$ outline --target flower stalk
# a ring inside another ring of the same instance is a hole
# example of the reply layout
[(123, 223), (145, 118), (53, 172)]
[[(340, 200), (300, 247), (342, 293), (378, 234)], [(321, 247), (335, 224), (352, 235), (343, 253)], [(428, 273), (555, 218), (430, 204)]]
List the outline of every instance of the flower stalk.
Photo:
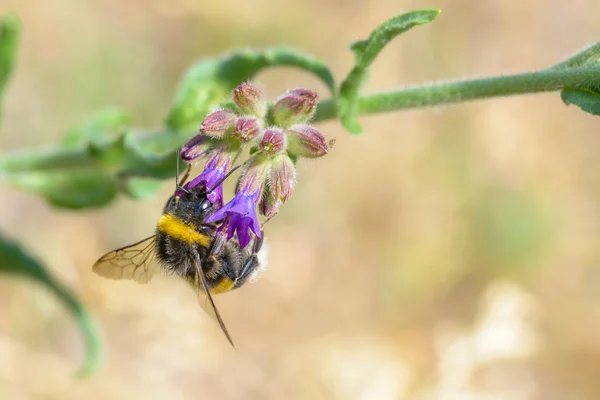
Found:
[[(549, 69), (533, 72), (477, 79), (460, 80), (429, 84), (385, 91), (359, 96), (358, 101), (358, 109), (359, 115), (370, 115), (393, 111), (397, 111), (456, 103), (467, 101), (505, 96), (558, 91), (567, 88), (585, 87), (591, 82), (598, 82), (600, 75), (600, 65), (592, 66), (557, 69)], [(337, 109), (334, 99), (320, 102), (313, 123), (337, 118)]]

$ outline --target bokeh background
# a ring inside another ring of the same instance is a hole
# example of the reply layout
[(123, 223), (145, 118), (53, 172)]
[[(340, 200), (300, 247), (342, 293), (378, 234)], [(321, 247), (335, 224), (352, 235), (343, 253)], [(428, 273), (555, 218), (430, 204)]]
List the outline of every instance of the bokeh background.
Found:
[[(360, 118), (366, 133), (351, 138), (336, 121), (318, 125), (327, 136), (338, 139), (334, 152), (322, 159), (300, 163), (298, 188), (279, 216), (266, 227), (271, 263), (258, 282), (216, 299), (238, 349), (232, 350), (215, 324), (200, 311), (193, 294), (185, 285), (164, 278), (146, 286), (105, 280), (91, 273), (91, 265), (102, 253), (145, 237), (152, 231), (173, 183), (167, 181), (158, 197), (143, 202), (121, 198), (106, 209), (76, 212), (54, 209), (35, 196), (0, 187), (0, 229), (23, 243), (89, 306), (100, 326), (105, 343), (105, 362), (97, 374), (86, 381), (76, 381), (72, 375), (83, 356), (83, 344), (72, 318), (45, 289), (18, 278), (0, 281), (0, 399), (600, 399), (600, 126), (598, 118), (562, 104), (557, 93), (499, 99)], [(186, 0), (74, 1), (0, 0), (0, 12), (17, 11), (25, 25), (17, 67), (4, 101), (0, 140), (2, 152), (52, 144), (93, 111), (114, 104), (134, 113), (138, 126), (159, 126), (171, 103), (179, 78), (194, 60), (244, 47), (295, 46), (327, 61), (339, 80), (349, 71), (353, 60), (348, 45), (391, 16), (416, 8), (433, 7), (444, 10), (434, 23), (414, 29), (391, 43), (376, 61), (366, 91), (441, 79), (514, 73), (546, 67), (600, 39), (600, 4), (595, 0), (501, 2), (454, 0), (424, 2), (413, 0), (279, 2), (274, 0), (206, 2)], [(285, 68), (263, 71), (256, 79), (272, 97), (289, 87), (307, 86), (327, 95), (322, 84), (307, 74)]]

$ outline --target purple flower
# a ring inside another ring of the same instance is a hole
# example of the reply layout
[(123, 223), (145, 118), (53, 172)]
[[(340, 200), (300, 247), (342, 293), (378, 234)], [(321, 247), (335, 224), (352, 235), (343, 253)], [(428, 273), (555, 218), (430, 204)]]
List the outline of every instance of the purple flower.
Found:
[(227, 240), (231, 239), (236, 232), (241, 249), (246, 247), (251, 240), (250, 229), (256, 237), (261, 237), (261, 231), (256, 212), (256, 208), (262, 189), (262, 185), (255, 190), (251, 192), (244, 190), (239, 190), (235, 197), (221, 208), (207, 218), (206, 222), (216, 222), (224, 220), (223, 224), (219, 228), (218, 232), (226, 231)]
[[(221, 207), (223, 203), (223, 188), (221, 183), (218, 187), (214, 188), (217, 183), (221, 181), (228, 171), (231, 162), (232, 156), (230, 153), (223, 152), (219, 150), (215, 150), (211, 154), (205, 165), (203, 172), (198, 176), (183, 186), (184, 188), (189, 190), (200, 185), (204, 185), (207, 190), (213, 189), (207, 196), (208, 200), (218, 207)], [(176, 195), (181, 196), (185, 192), (182, 190), (177, 190)]]

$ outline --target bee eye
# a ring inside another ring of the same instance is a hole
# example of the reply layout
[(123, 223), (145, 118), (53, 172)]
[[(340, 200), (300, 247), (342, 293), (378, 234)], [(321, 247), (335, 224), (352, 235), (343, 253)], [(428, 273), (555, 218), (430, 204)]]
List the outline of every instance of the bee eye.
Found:
[(208, 208), (212, 207), (212, 203), (207, 199), (204, 199), (200, 205), (200, 209), (203, 211), (207, 210)]

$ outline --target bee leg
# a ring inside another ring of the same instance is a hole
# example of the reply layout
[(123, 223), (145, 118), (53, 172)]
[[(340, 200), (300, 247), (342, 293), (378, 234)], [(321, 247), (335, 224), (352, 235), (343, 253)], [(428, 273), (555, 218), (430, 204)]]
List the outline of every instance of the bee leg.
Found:
[(259, 265), (258, 257), (254, 253), (248, 260), (242, 268), (239, 275), (236, 280), (233, 289), (241, 287), (247, 280), (252, 274)]
[(260, 250), (262, 246), (263, 242), (263, 235), (261, 231), (261, 237), (256, 237), (253, 243), (253, 247), (251, 255), (242, 268), (238, 277), (235, 284), (234, 288), (237, 288), (243, 285), (247, 279), (252, 273), (259, 265), (258, 257), (257, 254)]
[(224, 247), (227, 240), (227, 234), (226, 234), (230, 216), (227, 216), (224, 221), (220, 232), (216, 234), (208, 253), (208, 257), (211, 262), (217, 262), (216, 256), (220, 254)]
[(262, 249), (264, 234), (262, 230), (261, 231), (261, 236), (259, 237), (256, 236), (253, 244), (253, 254), (255, 254), (260, 251), (261, 247)]
[(216, 235), (210, 250), (209, 253), (209, 257), (211, 261), (215, 261), (216, 259), (216, 255), (220, 254), (226, 242), (226, 235), (224, 232), (220, 232), (222, 233)]

